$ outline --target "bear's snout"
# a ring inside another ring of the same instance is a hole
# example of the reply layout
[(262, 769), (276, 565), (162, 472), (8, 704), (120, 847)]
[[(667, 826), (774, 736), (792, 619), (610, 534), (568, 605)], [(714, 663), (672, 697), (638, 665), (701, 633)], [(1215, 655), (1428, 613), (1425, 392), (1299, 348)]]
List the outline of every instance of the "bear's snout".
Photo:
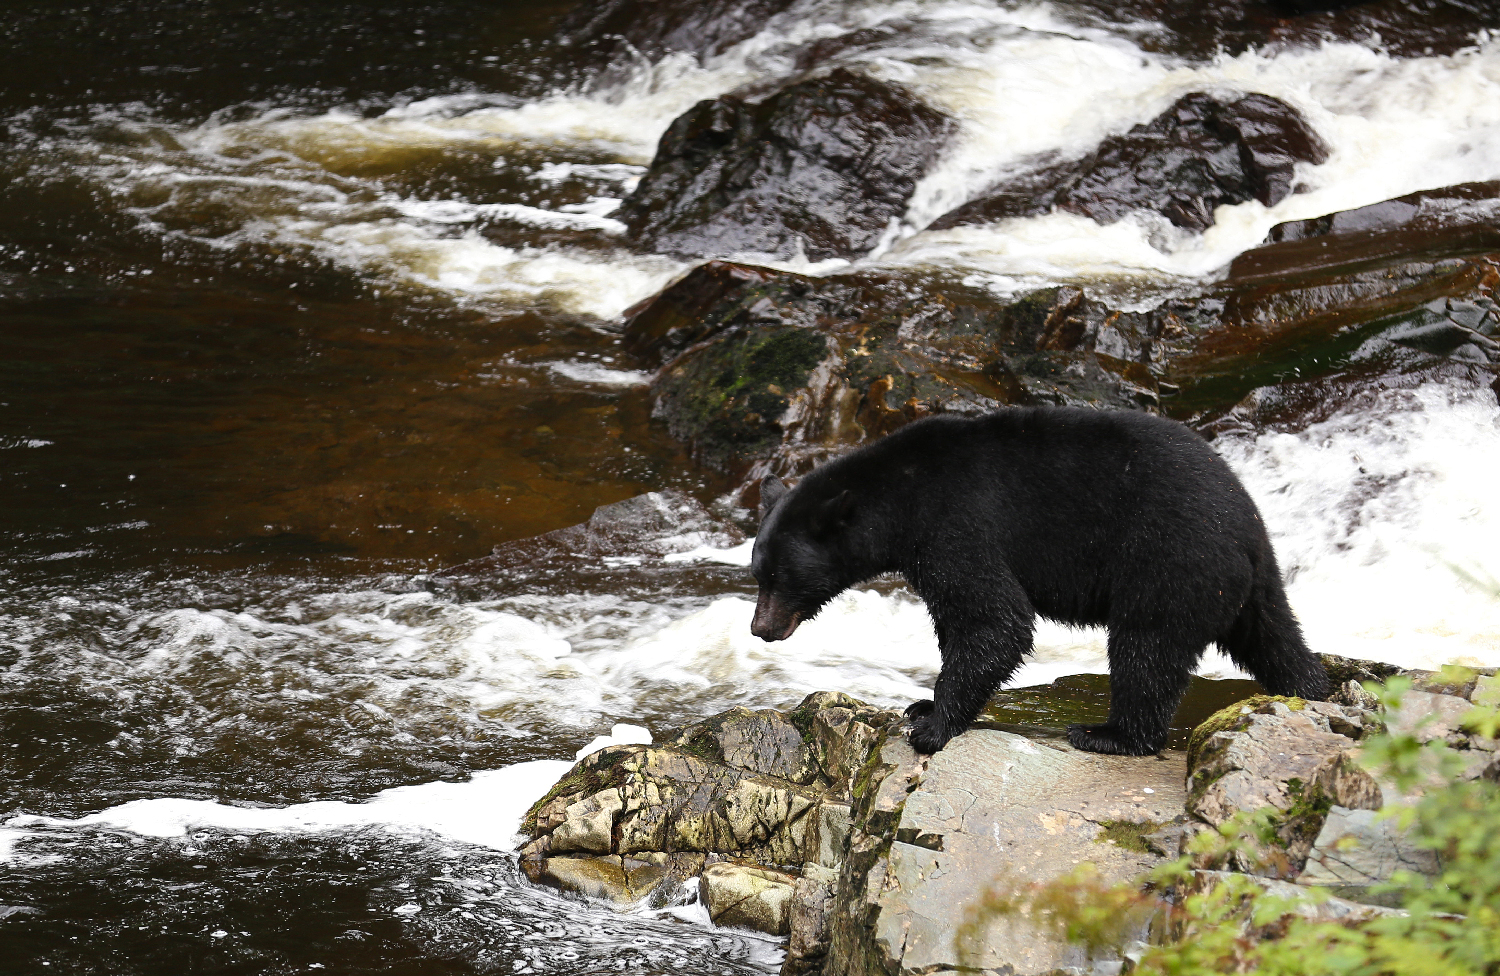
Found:
[(801, 614), (789, 612), (783, 603), (771, 592), (761, 588), (759, 592), (755, 614), (751, 626), (751, 631), (754, 636), (766, 641), (774, 641), (788, 639), (800, 624)]

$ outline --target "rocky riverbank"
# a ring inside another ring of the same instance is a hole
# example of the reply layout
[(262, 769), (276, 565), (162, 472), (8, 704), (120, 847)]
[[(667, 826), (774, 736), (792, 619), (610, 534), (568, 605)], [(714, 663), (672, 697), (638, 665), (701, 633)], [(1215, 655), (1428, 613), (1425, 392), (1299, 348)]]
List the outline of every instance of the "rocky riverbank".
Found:
[(528, 811), (521, 863), (531, 880), (624, 905), (702, 899), (715, 922), (788, 937), (785, 976), (888, 976), (973, 971), (1016, 974), (1109, 971), (1119, 963), (1088, 954), (1021, 920), (993, 927), (982, 940), (965, 944), (958, 935), (977, 896), (996, 882), (1024, 885), (1057, 879), (1084, 862), (1094, 865), (1104, 882), (1124, 882), (1184, 850), (1194, 834), (1220, 826), (1242, 811), (1270, 810), (1276, 841), (1254, 855), (1198, 864), (1197, 883), (1208, 884), (1222, 871), (1249, 873), (1284, 894), (1324, 888), (1336, 896), (1305, 910), (1355, 920), (1385, 911), (1373, 889), (1399, 868), (1433, 874), (1438, 862), (1377, 811), (1415, 798), (1371, 777), (1359, 763), (1360, 741), (1384, 727), (1447, 741), (1466, 757), (1465, 778), (1500, 778), (1495, 742), (1461, 732), (1456, 718), (1473, 703), (1500, 701), (1500, 679), (1488, 674), (1456, 687), (1429, 672), (1408, 672), (1416, 684), (1389, 715), (1355, 682), (1390, 677), (1395, 668), (1331, 657), (1324, 659), (1339, 689), (1328, 703), (1259, 696), (1231, 703), (1197, 727), (1185, 748), (1149, 757), (1115, 757), (1079, 752), (1058, 737), (977, 726), (931, 757), (914, 754), (904, 737), (903, 716), (832, 692), (816, 692), (791, 711), (735, 709), (659, 737), (653, 745), (610, 746), (583, 759)]
[[(1495, 293), (1500, 276), (1500, 184), (1486, 182), (1427, 191), (1356, 210), (1276, 226), (1263, 245), (1239, 255), (1223, 280), (1195, 295), (1171, 297), (1144, 311), (1116, 307), (1075, 287), (1049, 288), (1008, 301), (959, 279), (876, 270), (821, 277), (711, 260), (625, 315), (624, 345), (652, 370), (653, 413), (701, 464), (736, 478), (751, 492), (767, 473), (796, 478), (832, 455), (881, 436), (918, 417), (944, 412), (974, 413), (1009, 404), (1074, 404), (1154, 411), (1185, 421), (1209, 436), (1227, 428), (1300, 428), (1373, 390), (1413, 387), (1436, 377), (1493, 385), (1500, 356), (1500, 316)], [(1200, 198), (1156, 200), (1164, 212), (1204, 215), (1215, 190)], [(1005, 191), (993, 206), (1066, 206), (1066, 201), (1016, 203), (1016, 191)], [(1145, 203), (1156, 191), (1137, 182), (1128, 189)], [(1080, 170), (1069, 179), (1085, 186), (1093, 171)]]

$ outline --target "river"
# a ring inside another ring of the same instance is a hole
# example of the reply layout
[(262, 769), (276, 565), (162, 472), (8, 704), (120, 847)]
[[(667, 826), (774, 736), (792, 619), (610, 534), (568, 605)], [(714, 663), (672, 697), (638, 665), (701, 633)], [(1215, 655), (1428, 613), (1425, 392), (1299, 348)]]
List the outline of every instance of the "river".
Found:
[[(668, 487), (724, 509), (730, 480), (698, 467), (650, 416), (649, 376), (620, 349), (619, 316), (695, 263), (631, 250), (611, 214), (641, 177), (670, 121), (701, 99), (793, 78), (819, 43), (840, 63), (905, 87), (958, 121), (958, 134), (878, 248), (860, 259), (759, 261), (824, 276), (851, 268), (947, 273), (1004, 296), (1066, 282), (1140, 306), (1211, 280), (1277, 223), (1365, 205), (1423, 188), (1500, 178), (1500, 35), (1423, 53), (1369, 39), (1174, 50), (1151, 21), (1062, 2), (798, 0), (716, 53), (636, 54), (600, 72), (548, 45), (569, 4), (460, 1), (409, 5), (144, 0), (138, 3), (13, 3), (0, 30), (0, 918), (0, 958), (7, 973), (775, 973), (775, 941), (710, 926), (698, 905), (624, 915), (529, 885), (515, 867), (512, 832), (521, 812), (588, 742), (620, 723), (659, 732), (734, 704), (784, 705), (826, 687), (892, 706), (927, 696), (939, 661), (921, 603), (892, 584), (847, 594), (788, 642), (767, 645), (748, 635), (754, 583), (732, 558), (637, 574), (627, 559), (605, 571), (459, 586), (436, 572), (506, 542), (583, 521), (596, 506)], [(1500, 573), (1500, 406), (1484, 384), (1440, 382), (1371, 392), (1298, 429), (1238, 430), (1216, 442), (1260, 502), (1313, 648), (1410, 666), (1500, 663), (1500, 599), (1468, 580)], [(1262, 91), (1298, 107), (1331, 151), (1280, 204), (1227, 206), (1201, 236), (1141, 219), (1103, 226), (1069, 213), (928, 232), (932, 220), (1042, 153), (1080, 153), (1200, 90)], [(1104, 669), (1102, 634), (1048, 627), (1017, 685)], [(1240, 676), (1214, 654), (1202, 674)]]

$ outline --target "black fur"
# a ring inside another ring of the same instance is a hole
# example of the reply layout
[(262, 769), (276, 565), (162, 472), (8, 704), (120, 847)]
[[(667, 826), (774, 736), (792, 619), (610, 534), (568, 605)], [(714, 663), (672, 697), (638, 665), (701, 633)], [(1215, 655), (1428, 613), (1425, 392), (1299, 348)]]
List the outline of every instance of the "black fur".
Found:
[(928, 605), (943, 657), (933, 699), (911, 705), (911, 743), (920, 752), (933, 753), (966, 728), (1030, 650), (1037, 615), (1065, 623), (1108, 626), (1112, 697), (1107, 724), (1069, 728), (1071, 744), (1090, 751), (1138, 755), (1159, 751), (1193, 668), (1209, 643), (1216, 643), (1271, 693), (1320, 698), (1327, 694), (1327, 673), (1306, 646), (1285, 595), (1271, 544), (1256, 507), (1239, 480), (1201, 437), (1176, 422), (1138, 413), (1061, 408), (1010, 408), (978, 418), (943, 416), (922, 420), (816, 469), (791, 490), (772, 477), (762, 484), (762, 522), (751, 565), (761, 590), (752, 632), (768, 640), (783, 639), (842, 590), (883, 572), (900, 572)]

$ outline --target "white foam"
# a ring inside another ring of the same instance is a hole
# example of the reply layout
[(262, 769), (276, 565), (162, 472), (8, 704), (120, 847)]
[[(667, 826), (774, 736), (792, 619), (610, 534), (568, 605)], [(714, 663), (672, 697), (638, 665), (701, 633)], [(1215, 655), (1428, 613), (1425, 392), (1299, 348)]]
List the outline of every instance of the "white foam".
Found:
[(1202, 235), (1183, 232), (1151, 216), (1107, 226), (1064, 214), (913, 235), (881, 259), (898, 265), (942, 265), (1012, 277), (1025, 284), (1135, 272), (1194, 278), (1211, 275), (1242, 251), (1258, 243), (1273, 224), (1361, 206), (1421, 189), (1500, 177), (1500, 39), (1448, 57), (1396, 59), (1359, 44), (1326, 44), (1316, 49), (1221, 56), (1208, 64), (1186, 65), (1096, 37), (1022, 35), (1002, 38), (976, 53), (955, 48), (939, 67), (915, 73), (910, 83), (963, 120), (963, 133), (941, 164), (921, 184), (907, 216), (908, 234), (1029, 164), (1037, 152), (1081, 156), (1107, 136), (1149, 120), (1187, 92), (1264, 92), (1296, 106), (1331, 149), (1325, 164), (1297, 168), (1302, 190), (1268, 209), (1255, 201), (1217, 209), (1215, 225)]
[(671, 563), (707, 562), (744, 567), (748, 567), (751, 562), (754, 540), (750, 539), (739, 545), (728, 548), (718, 548), (707, 546), (699, 546), (691, 550), (666, 555), (663, 561)]
[[(835, 59), (907, 86), (957, 118), (960, 128), (877, 253), (852, 264), (952, 268), (1004, 290), (1124, 275), (1198, 279), (1214, 275), (1276, 223), (1361, 206), (1415, 190), (1500, 176), (1500, 38), (1450, 56), (1396, 59), (1359, 43), (1241, 54), (1194, 64), (1141, 49), (1125, 36), (1076, 25), (1047, 3), (992, 7), (964, 1), (871, 5), (865, 0), (802, 0), (753, 37), (702, 63), (684, 54), (641, 65), (613, 88), (555, 93), (525, 102), (470, 93), (419, 100), (373, 116), (347, 110), (309, 114), (272, 106), (248, 118), (212, 118), (197, 127), (168, 126), (113, 110), (99, 120), (130, 134), (128, 139), (54, 141), (83, 173), (129, 202), (148, 227), (231, 250), (262, 242), (296, 248), (399, 286), (520, 305), (539, 302), (602, 318), (614, 317), (688, 269), (689, 263), (626, 251), (502, 247), (485, 239), (477, 225), (489, 221), (620, 234), (624, 226), (609, 215), (636, 183), (670, 122), (696, 102), (749, 83), (765, 84), (799, 75), (789, 52), (798, 43), (885, 25), (896, 32), (879, 48)], [(1331, 148), (1326, 164), (1298, 167), (1302, 191), (1267, 209), (1256, 201), (1218, 209), (1215, 226), (1198, 236), (1148, 214), (1107, 226), (1065, 213), (945, 231), (923, 230), (932, 220), (1048, 154), (1074, 157), (1160, 113), (1184, 92), (1199, 91), (1268, 93), (1297, 107)], [(368, 167), (399, 167), (455, 149), (493, 156), (495, 168), (508, 168), (507, 154), (552, 153), (530, 176), (543, 187), (574, 179), (600, 180), (610, 192), (555, 209), (498, 201), (430, 200), (393, 196), (375, 180), (349, 175)], [(852, 263), (725, 253), (717, 257), (756, 261), (803, 273), (828, 275)], [(199, 215), (206, 210), (219, 226), (209, 233)]]
[(581, 383), (608, 386), (639, 386), (649, 383), (652, 374), (644, 371), (610, 369), (602, 364), (589, 362), (556, 362), (548, 365), (552, 371), (566, 378)]
[(653, 738), (649, 730), (642, 726), (623, 724), (615, 724), (608, 735), (596, 737), (587, 744), (576, 751), (575, 760), (581, 760), (601, 749), (616, 745), (638, 744), (651, 745)]
[[(314, 833), (373, 827), (430, 832), (455, 841), (506, 851), (516, 850), (520, 821), (526, 810), (574, 765), (565, 760), (538, 760), (475, 773), (466, 783), (434, 782), (385, 790), (366, 802), (318, 801), (277, 808), (238, 807), (211, 801), (164, 798), (134, 801), (76, 819), (28, 815), (11, 818), (0, 830), (0, 864), (16, 854), (18, 843), (45, 830), (109, 829), (155, 838), (180, 838), (204, 829), (244, 832)], [(599, 736), (576, 753), (577, 760), (609, 745), (651, 743), (651, 733), (640, 726), (616, 725), (609, 736)]]
[(1484, 577), (1495, 572), (1494, 554), (1500, 551), (1500, 518), (1493, 503), (1494, 486), (1500, 478), (1500, 407), (1488, 388), (1432, 384), (1413, 391), (1388, 391), (1298, 433), (1223, 438), (1218, 446), (1254, 495), (1270, 527), (1293, 605), (1314, 650), (1432, 670), (1446, 663), (1500, 666), (1500, 595), (1465, 583), (1459, 570)]

